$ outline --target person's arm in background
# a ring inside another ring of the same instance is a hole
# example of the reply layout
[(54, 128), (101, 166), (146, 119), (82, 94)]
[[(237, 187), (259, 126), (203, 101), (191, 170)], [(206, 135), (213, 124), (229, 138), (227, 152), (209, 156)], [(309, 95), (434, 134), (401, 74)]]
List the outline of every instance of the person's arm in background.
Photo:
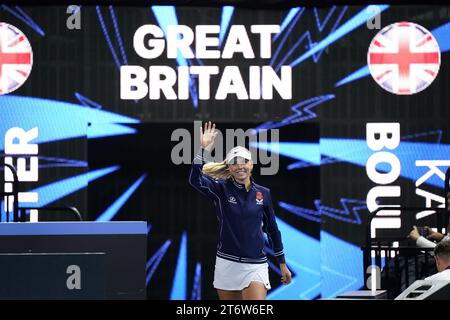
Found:
[(445, 236), (442, 233), (434, 231), (430, 228), (429, 227), (425, 227), (427, 231), (428, 235), (426, 238), (429, 240), (433, 240), (438, 242), (442, 241)]
[[(209, 155), (209, 153), (214, 143), (215, 137), (217, 136), (217, 132), (215, 132), (215, 123), (212, 127), (210, 122), (205, 124), (205, 131), (201, 126), (200, 131), (200, 137), (201, 149), (197, 153), (194, 159), (192, 164), (191, 169), (189, 176), (189, 183), (197, 190), (202, 194), (206, 196), (212, 200), (218, 200), (218, 196), (219, 188), (217, 181), (208, 176), (204, 175), (202, 172), (203, 165), (208, 162), (205, 160)], [(205, 154), (207, 157), (204, 157)]]
[(271, 198), (270, 191), (269, 189), (267, 202), (264, 207), (263, 226), (263, 230), (267, 235), (271, 246), (273, 250), (279, 264), (282, 275), (281, 282), (286, 285), (290, 283), (292, 278), (292, 275), (286, 264), (285, 259), (282, 242), (281, 235), (276, 222), (275, 215)]
[(433, 248), (437, 245), (435, 243), (431, 241), (420, 235), (420, 234), (417, 227), (415, 226), (413, 226), (413, 228), (409, 235), (409, 238), (416, 242), (416, 245), (421, 248)]

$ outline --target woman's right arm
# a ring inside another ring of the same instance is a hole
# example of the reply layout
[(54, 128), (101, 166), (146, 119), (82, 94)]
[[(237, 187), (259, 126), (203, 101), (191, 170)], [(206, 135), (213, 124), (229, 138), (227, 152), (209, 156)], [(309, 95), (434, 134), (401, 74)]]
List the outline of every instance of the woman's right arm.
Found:
[(212, 200), (218, 200), (219, 198), (218, 194), (219, 190), (219, 183), (215, 180), (210, 177), (203, 174), (202, 169), (204, 164), (207, 163), (206, 158), (210, 158), (209, 153), (213, 145), (215, 138), (218, 135), (215, 131), (215, 123), (211, 127), (211, 122), (205, 124), (205, 129), (200, 128), (200, 137), (201, 147), (194, 158), (189, 176), (189, 183), (198, 191)]

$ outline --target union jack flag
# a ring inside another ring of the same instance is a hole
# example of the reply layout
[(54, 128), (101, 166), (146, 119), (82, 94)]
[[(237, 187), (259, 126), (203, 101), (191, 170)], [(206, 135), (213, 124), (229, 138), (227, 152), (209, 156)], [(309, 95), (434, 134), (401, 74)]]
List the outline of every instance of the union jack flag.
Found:
[(379, 85), (389, 92), (400, 95), (410, 95), (422, 91), (432, 83), (436, 77), (438, 73), (440, 65), (440, 51), (439, 46), (436, 40), (430, 32), (421, 26), (410, 22), (399, 22), (390, 25), (382, 29), (374, 38), (369, 46), (368, 55), (368, 64), (371, 75)]
[(32, 68), (32, 48), (26, 36), (17, 28), (9, 24), (0, 22), (0, 95), (9, 93), (20, 87), (27, 80)]

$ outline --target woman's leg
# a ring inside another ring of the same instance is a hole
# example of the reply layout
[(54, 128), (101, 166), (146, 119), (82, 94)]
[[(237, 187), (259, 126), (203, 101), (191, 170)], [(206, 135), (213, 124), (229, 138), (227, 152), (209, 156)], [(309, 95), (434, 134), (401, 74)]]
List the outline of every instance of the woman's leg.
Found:
[(266, 298), (267, 290), (263, 283), (255, 281), (252, 281), (249, 286), (242, 291), (242, 299), (245, 300), (265, 300)]
[(220, 300), (242, 300), (242, 295), (241, 291), (235, 291), (223, 290), (217, 289), (217, 290), (219, 297)]

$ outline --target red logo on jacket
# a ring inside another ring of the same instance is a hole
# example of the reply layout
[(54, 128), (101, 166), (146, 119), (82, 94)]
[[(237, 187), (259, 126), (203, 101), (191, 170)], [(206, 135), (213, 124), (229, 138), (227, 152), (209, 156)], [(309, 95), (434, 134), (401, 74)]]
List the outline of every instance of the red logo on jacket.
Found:
[(263, 193), (259, 191), (257, 192), (256, 193), (256, 204), (262, 204), (264, 199)]

